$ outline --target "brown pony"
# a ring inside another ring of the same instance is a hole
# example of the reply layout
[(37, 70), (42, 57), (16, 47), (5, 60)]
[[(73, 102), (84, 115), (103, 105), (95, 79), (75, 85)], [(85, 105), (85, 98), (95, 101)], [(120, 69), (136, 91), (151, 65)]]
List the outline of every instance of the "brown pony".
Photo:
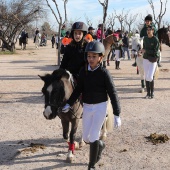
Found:
[(170, 27), (167, 28), (163, 27), (164, 28), (160, 28), (157, 32), (158, 33), (158, 37), (160, 44), (160, 51), (162, 51), (162, 45), (161, 47), (162, 43), (163, 43), (170, 47)]
[(111, 45), (115, 42), (115, 35), (114, 37), (112, 33), (111, 35), (107, 36), (103, 41), (103, 44), (105, 48), (105, 55), (103, 59), (103, 66), (106, 67), (106, 65), (107, 57), (111, 49)]

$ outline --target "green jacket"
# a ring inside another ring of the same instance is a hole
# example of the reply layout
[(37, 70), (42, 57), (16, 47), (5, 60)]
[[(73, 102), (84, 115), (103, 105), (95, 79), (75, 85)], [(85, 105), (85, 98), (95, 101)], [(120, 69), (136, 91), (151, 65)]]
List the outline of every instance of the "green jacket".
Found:
[[(147, 28), (146, 24), (145, 24), (140, 33), (140, 37), (148, 36), (147, 33)], [(154, 23), (151, 23), (151, 24), (154, 28), (154, 34), (157, 38), (158, 34), (157, 36), (157, 31), (156, 27)]]
[(65, 29), (61, 29), (61, 37), (65, 37), (66, 35), (66, 30)]
[(144, 59), (148, 59), (148, 57), (153, 57), (158, 58), (159, 56), (159, 41), (157, 37), (155, 36), (154, 36), (150, 38), (145, 36), (143, 42), (143, 48), (145, 51), (145, 52), (143, 56)]

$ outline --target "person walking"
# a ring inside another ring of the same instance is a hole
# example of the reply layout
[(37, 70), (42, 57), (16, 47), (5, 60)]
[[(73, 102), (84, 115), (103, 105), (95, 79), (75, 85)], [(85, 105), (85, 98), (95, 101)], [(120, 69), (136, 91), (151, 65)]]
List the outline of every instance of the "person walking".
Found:
[(129, 50), (129, 39), (128, 34), (126, 31), (122, 40), (123, 44), (122, 48), (123, 50), (123, 59), (125, 59), (125, 52), (127, 52), (128, 60), (131, 60)]
[(123, 44), (122, 39), (122, 35), (121, 34), (117, 34), (115, 37), (115, 42), (113, 44), (115, 51), (115, 69), (119, 69), (118, 70), (120, 69), (119, 65), (120, 67), (120, 57), (121, 59), (123, 54), (122, 53), (122, 46)]
[(53, 33), (52, 35), (51, 41), (52, 43), (52, 48), (54, 48), (55, 41), (55, 37)]
[(108, 96), (109, 96), (113, 108), (113, 112), (115, 120), (115, 127), (121, 126), (121, 122), (120, 113), (121, 111), (117, 93), (112, 77), (108, 70), (102, 67), (101, 64), (105, 51), (105, 49), (102, 43), (97, 41), (93, 41), (88, 43), (85, 50), (87, 59), (87, 65), (81, 69), (79, 78), (78, 79), (78, 83), (69, 99), (65, 105), (62, 110), (63, 114), (69, 111), (70, 108), (80, 95), (82, 93), (83, 107), (83, 115), (82, 119), (83, 131), (83, 139), (86, 143), (90, 144), (90, 152), (89, 159), (88, 170), (95, 170), (95, 164), (101, 159), (102, 152), (105, 147), (105, 143), (99, 139), (102, 126), (107, 114), (107, 106)]
[(146, 82), (147, 93), (146, 98), (153, 98), (154, 96), (154, 75), (157, 64), (157, 61), (159, 57), (159, 41), (157, 37), (155, 36), (154, 35), (154, 27), (152, 26), (148, 26), (147, 28), (147, 32), (148, 36), (144, 37), (143, 43), (143, 47), (142, 51), (143, 55), (143, 63), (145, 76)]
[[(153, 21), (152, 15), (150, 14), (148, 14), (145, 18), (145, 22), (144, 26), (141, 31), (140, 33), (140, 37), (148, 36), (147, 35), (147, 30), (148, 26), (152, 26), (154, 30), (153, 35), (157, 37), (158, 37), (157, 30), (156, 26), (155, 25), (152, 21)], [(157, 63), (158, 63), (158, 67), (162, 67), (161, 63), (160, 65), (161, 61), (161, 53), (159, 49), (159, 54), (160, 52), (159, 57)]]

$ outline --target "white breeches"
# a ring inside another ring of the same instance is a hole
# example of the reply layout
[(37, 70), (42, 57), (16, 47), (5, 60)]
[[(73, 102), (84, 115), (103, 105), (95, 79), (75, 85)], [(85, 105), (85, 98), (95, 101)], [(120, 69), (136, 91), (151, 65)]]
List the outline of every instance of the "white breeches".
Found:
[(147, 59), (143, 59), (143, 64), (145, 76), (146, 81), (147, 81), (151, 82), (153, 79), (153, 78), (157, 64), (157, 62), (151, 63), (153, 62), (151, 62)]
[(88, 104), (84, 103), (83, 108), (83, 115), (82, 119), (83, 131), (83, 140), (87, 143), (91, 142), (91, 143), (97, 140), (99, 140), (100, 134), (101, 129), (104, 122), (106, 116), (107, 106), (107, 102), (101, 102), (103, 103), (93, 104)]
[(141, 76), (141, 80), (144, 80), (144, 74), (143, 61), (143, 56), (138, 57), (136, 58), (136, 62), (138, 67), (140, 76)]
[(115, 57), (116, 61), (120, 61), (120, 56), (119, 58), (120, 54), (120, 50), (115, 50)]

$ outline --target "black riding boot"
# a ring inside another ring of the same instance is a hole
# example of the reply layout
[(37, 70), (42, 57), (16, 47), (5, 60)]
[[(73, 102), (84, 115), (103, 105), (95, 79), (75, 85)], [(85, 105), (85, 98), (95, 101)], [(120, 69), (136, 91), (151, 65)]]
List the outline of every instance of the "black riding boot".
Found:
[(90, 143), (90, 154), (89, 161), (88, 170), (95, 170), (95, 165), (97, 161), (98, 154), (99, 150), (99, 140), (94, 141), (96, 142)]
[(117, 66), (118, 64), (118, 69), (120, 69), (119, 64), (120, 66), (120, 61), (116, 61), (118, 62)]
[(150, 90), (150, 82), (148, 81), (146, 81), (146, 84), (147, 94), (145, 98), (150, 98), (151, 95)]
[(154, 96), (154, 80), (151, 81), (153, 82), (150, 82), (151, 95), (151, 98), (155, 97)]
[(101, 140), (99, 140), (99, 149), (96, 163), (100, 160), (102, 152), (105, 147), (105, 143)]
[(141, 87), (144, 88), (145, 88), (144, 80), (141, 80)]
[(118, 61), (115, 61), (115, 69), (118, 69)]
[(145, 80), (141, 80), (141, 88), (140, 92), (143, 93), (144, 91), (145, 86), (144, 81)]

